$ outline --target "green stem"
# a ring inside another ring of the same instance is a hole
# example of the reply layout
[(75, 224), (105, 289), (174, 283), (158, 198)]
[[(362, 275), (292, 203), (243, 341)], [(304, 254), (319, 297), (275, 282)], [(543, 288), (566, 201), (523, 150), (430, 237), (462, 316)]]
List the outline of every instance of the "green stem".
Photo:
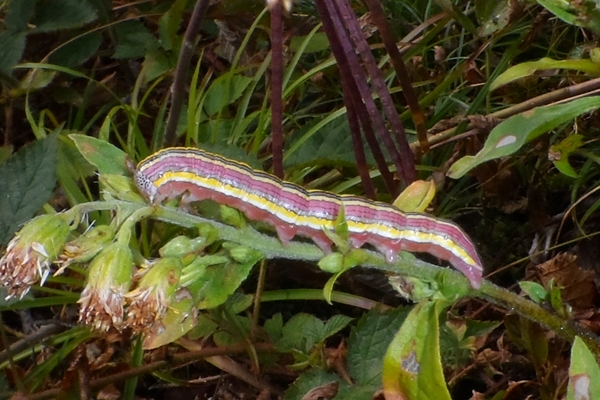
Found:
[[(595, 354), (600, 358), (600, 337), (587, 330), (575, 323), (561, 318), (539, 305), (516, 294), (495, 285), (488, 281), (484, 281), (481, 288), (477, 290), (472, 289), (467, 278), (458, 272), (448, 268), (442, 268), (408, 256), (400, 257), (399, 261), (393, 264), (388, 264), (381, 254), (367, 250), (368, 256), (363, 265), (387, 272), (406, 275), (427, 281), (443, 282), (444, 286), (451, 287), (454, 291), (483, 299), (534, 321), (552, 330), (558, 335), (567, 340), (573, 341), (576, 336), (580, 336)], [(312, 244), (293, 241), (286, 247), (275, 237), (262, 234), (249, 227), (241, 230), (215, 221), (192, 215), (175, 209), (162, 206), (156, 206), (154, 218), (182, 226), (191, 228), (199, 224), (207, 223), (218, 229), (221, 239), (241, 244), (262, 252), (267, 259), (281, 258), (286, 259), (295, 259), (309, 261), (318, 261), (325, 255), (318, 247)], [(293, 293), (282, 291), (270, 295), (276, 297), (290, 295), (294, 298), (298, 293)], [(312, 298), (322, 298), (322, 290), (319, 295), (313, 294)], [(268, 296), (266, 292), (263, 296)]]

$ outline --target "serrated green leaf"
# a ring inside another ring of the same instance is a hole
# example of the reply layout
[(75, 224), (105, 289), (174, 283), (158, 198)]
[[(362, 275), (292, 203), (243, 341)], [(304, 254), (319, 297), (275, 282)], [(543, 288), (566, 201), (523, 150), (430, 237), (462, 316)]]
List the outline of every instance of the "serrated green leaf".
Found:
[[(7, 9), (5, 17), (3, 21), (6, 25), (6, 30), (13, 32), (20, 32), (28, 29), (28, 23), (33, 16), (35, 11), (35, 6), (39, 0), (8, 0)], [(4, 51), (4, 47), (1, 47)]]
[(95, 9), (85, 0), (45, 0), (37, 3), (34, 18), (30, 21), (35, 27), (33, 32), (46, 32), (79, 27), (95, 20), (97, 17)]
[[(175, 60), (173, 60), (167, 52), (159, 48), (147, 50), (143, 64), (143, 70), (145, 73), (145, 80), (148, 82), (152, 81), (175, 67)], [(185, 116), (185, 113), (181, 114)]]
[(336, 382), (340, 385), (347, 385), (338, 375), (327, 372), (321, 369), (313, 370), (301, 374), (285, 393), (284, 400), (300, 400), (304, 399), (307, 393), (316, 388)]
[(226, 301), (228, 297), (236, 291), (249, 274), (254, 266), (262, 256), (258, 252), (255, 258), (245, 263), (230, 262), (224, 265), (220, 265), (208, 266), (205, 272), (192, 287), (197, 287), (200, 289), (193, 291), (198, 301), (198, 309), (210, 309), (222, 304)]
[(567, 400), (577, 400), (596, 399), (600, 398), (600, 368), (594, 356), (580, 337), (575, 337), (571, 353), (571, 363), (569, 371), (569, 380), (567, 396)]
[(88, 162), (96, 167), (101, 174), (127, 175), (128, 171), (126, 167), (126, 154), (118, 148), (107, 142), (88, 136), (77, 134), (68, 135), (73, 141), (82, 155)]
[(26, 35), (21, 32), (3, 31), (5, 32), (0, 32), (0, 49), (3, 49), (0, 52), (0, 71), (8, 75), (11, 73), (12, 69), (20, 60), (26, 44)]
[(324, 328), (323, 336), (320, 340), (324, 340), (332, 336), (346, 327), (354, 319), (345, 315), (334, 315), (325, 323)]
[(451, 178), (458, 179), (477, 166), (487, 161), (513, 154), (525, 144), (548, 132), (562, 124), (571, 120), (582, 114), (600, 108), (600, 96), (594, 96), (579, 99), (565, 103), (555, 105), (539, 107), (509, 118), (494, 128), (491, 132), (482, 150), (474, 156), (466, 156), (460, 159), (450, 167), (448, 174)]
[(56, 135), (51, 135), (44, 139), (25, 146), (7, 160), (4, 164), (0, 165), (0, 186), (2, 190), (0, 194), (0, 244), (5, 245), (24, 222), (32, 218), (50, 198), (56, 183), (56, 163), (57, 141)]
[(283, 318), (281, 313), (277, 313), (263, 324), (264, 329), (270, 337), (271, 341), (275, 343), (281, 339), (283, 332)]
[(50, 63), (72, 68), (80, 65), (94, 55), (102, 43), (102, 36), (100, 32), (93, 31), (75, 38), (71, 41), (62, 46), (52, 53), (49, 58)]
[(311, 314), (300, 313), (295, 315), (284, 325), (282, 337), (276, 344), (277, 348), (283, 351), (289, 351), (293, 349), (303, 350), (303, 351), (308, 352), (315, 342), (308, 336), (315, 336), (314, 331), (318, 329), (318, 324), (323, 325), (323, 323)]
[(12, 145), (8, 145), (4, 146), (0, 146), (0, 165), (4, 163), (12, 154), (13, 150), (14, 150)]
[(199, 315), (197, 319), (197, 325), (193, 329), (188, 332), (187, 337), (192, 340), (195, 340), (209, 336), (219, 329), (219, 325), (206, 315)]
[(207, 90), (204, 102), (204, 108), (207, 115), (211, 116), (221, 111), (227, 106), (242, 96), (248, 85), (252, 82), (252, 78), (241, 75), (235, 75), (231, 73), (228, 73), (215, 80)]
[(401, 396), (413, 400), (452, 400), (446, 386), (441, 363), (439, 337), (439, 316), (447, 303), (442, 301), (424, 301), (415, 306), (406, 319), (390, 345), (384, 359), (383, 376), (383, 385), (386, 396)]
[(115, 26), (116, 37), (117, 43), (113, 57), (118, 59), (143, 57), (147, 52), (148, 49), (155, 48), (157, 45), (154, 37), (140, 21), (134, 20), (130, 20), (121, 23)]
[(162, 17), (159, 20), (158, 29), (161, 44), (164, 49), (169, 50), (174, 49), (174, 42), (180, 41), (178, 34), (182, 20), (182, 16), (188, 1), (186, 0), (176, 0), (168, 11), (164, 13)]
[(397, 309), (390, 312), (381, 313), (379, 310), (372, 310), (365, 314), (363, 316), (352, 330), (348, 342), (348, 347), (347, 360), (348, 372), (358, 386), (372, 386), (377, 388), (381, 388), (381, 378), (383, 362), (383, 358), (392, 339), (402, 324), (409, 312), (409, 309)]
[[(292, 150), (286, 153), (284, 163), (286, 167), (293, 167), (318, 161), (338, 165), (355, 165), (356, 161), (352, 145), (350, 132), (347, 120), (341, 118), (337, 118), (315, 131), (313, 125), (307, 126), (295, 133), (289, 141), (288, 148)], [(372, 162), (372, 156), (368, 152), (367, 157), (368, 162)]]

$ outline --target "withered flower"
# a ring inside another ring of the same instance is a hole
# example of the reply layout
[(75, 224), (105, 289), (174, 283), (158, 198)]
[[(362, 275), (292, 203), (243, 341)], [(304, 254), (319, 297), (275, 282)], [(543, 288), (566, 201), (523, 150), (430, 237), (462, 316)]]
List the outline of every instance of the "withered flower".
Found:
[(56, 259), (63, 247), (72, 228), (64, 214), (48, 214), (36, 217), (27, 223), (23, 227), (8, 244), (6, 252), (0, 260), (0, 283), (7, 288), (8, 293), (6, 297), (7, 300), (14, 297), (21, 298), (27, 293), (32, 286), (40, 280), (43, 285), (50, 272), (50, 266)]
[(159, 260), (148, 268), (138, 284), (136, 289), (127, 294), (128, 304), (126, 326), (132, 329), (135, 334), (145, 334), (153, 329), (153, 325), (163, 317), (171, 303), (176, 291), (179, 286), (179, 280), (183, 266), (180, 258), (168, 257)]
[(59, 256), (57, 263), (61, 267), (56, 271), (55, 275), (60, 275), (71, 263), (82, 263), (90, 261), (94, 257), (106, 246), (114, 240), (115, 232), (111, 226), (105, 225), (100, 225), (89, 229), (83, 234), (65, 244), (64, 249)]
[(133, 254), (128, 246), (119, 241), (106, 246), (92, 261), (89, 268), (87, 283), (78, 301), (81, 305), (80, 310), (80, 321), (98, 330), (107, 331), (112, 327), (121, 330), (123, 323), (123, 315), (124, 297), (128, 290), (131, 282), (133, 270)]

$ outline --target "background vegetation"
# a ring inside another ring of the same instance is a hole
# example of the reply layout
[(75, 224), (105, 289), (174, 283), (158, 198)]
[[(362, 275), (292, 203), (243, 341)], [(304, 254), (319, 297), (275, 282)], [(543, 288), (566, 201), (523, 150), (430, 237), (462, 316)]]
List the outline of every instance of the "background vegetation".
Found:
[[(598, 370), (591, 354), (600, 355), (598, 316), (598, 130), (596, 90), (600, 89), (600, 18), (595, 2), (395, 0), (376, 2), (312, 1), (296, 1), (290, 13), (278, 5), (270, 12), (260, 0), (187, 1), (9, 0), (1, 2), (0, 65), (3, 145), (0, 150), (0, 245), (10, 250), (9, 240), (35, 215), (51, 215), (58, 229), (37, 218), (35, 233), (65, 229), (64, 240), (90, 251), (83, 255), (50, 239), (54, 250), (37, 265), (35, 286), (17, 286), (15, 295), (2, 305), (1, 393), (27, 392), (31, 398), (71, 397), (158, 398), (319, 398), (364, 399), (405, 394), (410, 398), (560, 399), (585, 394), (597, 395)], [(426, 211), (458, 222), (478, 246), (489, 282), (477, 292), (458, 274), (409, 257), (395, 270), (369, 252), (366, 268), (322, 272), (315, 264), (321, 256), (314, 246), (299, 242), (286, 249), (268, 233), (249, 233), (242, 215), (207, 204), (199, 217), (173, 207), (148, 207), (137, 193), (125, 166), (125, 155), (137, 161), (167, 145), (197, 146), (275, 173), (305, 187), (365, 195), (389, 202), (415, 178), (433, 182), (437, 193)], [(82, 315), (92, 277), (108, 278), (111, 291), (119, 281), (127, 290), (161, 286), (160, 268), (145, 261), (159, 258), (178, 274), (176, 284), (164, 289), (173, 301), (156, 318), (114, 327), (92, 311)], [(123, 249), (136, 271), (91, 273)], [(17, 273), (0, 264), (4, 285), (11, 287)], [(393, 289), (408, 284), (397, 275), (408, 276), (410, 302)], [(44, 261), (63, 268), (64, 274), (51, 277)], [(328, 11), (334, 6), (354, 17), (351, 22)], [(369, 50), (362, 48), (353, 28), (359, 26)], [(354, 51), (341, 61), (339, 51), (350, 42)], [(350, 90), (362, 82), (374, 95)]]

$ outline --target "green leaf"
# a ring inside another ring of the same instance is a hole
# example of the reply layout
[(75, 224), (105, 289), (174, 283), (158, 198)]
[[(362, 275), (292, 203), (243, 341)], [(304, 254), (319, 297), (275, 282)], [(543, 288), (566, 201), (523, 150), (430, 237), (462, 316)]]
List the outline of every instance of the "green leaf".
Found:
[(318, 32), (313, 35), (303, 49), (304, 41), (306, 40), (306, 36), (294, 36), (290, 42), (289, 50), (295, 53), (302, 48), (303, 54), (308, 54), (322, 51), (330, 49), (330, 44), (326, 34), (322, 32)]
[(363, 315), (351, 332), (348, 342), (347, 364), (349, 374), (354, 378), (357, 385), (363, 386), (368, 385), (376, 389), (381, 388), (381, 381), (383, 362), (383, 358), (392, 339), (404, 321), (409, 312), (409, 309), (400, 308), (389, 312), (382, 313), (378, 310), (374, 309)]
[(313, 334), (310, 338), (308, 330), (316, 331), (317, 330), (316, 326), (324, 324), (311, 314), (302, 313), (298, 313), (291, 318), (283, 327), (283, 333), (280, 340), (276, 343), (276, 347), (281, 351), (289, 351), (294, 349), (301, 350), (308, 353), (314, 344)]
[(495, 2), (487, 0), (475, 0), (476, 17), (481, 21), (481, 23), (477, 33), (481, 36), (488, 36), (506, 27), (510, 21), (510, 16), (512, 11), (512, 7), (508, 1), (501, 1)]
[(343, 315), (335, 315), (326, 322), (324, 326), (324, 330), (320, 341), (323, 341), (337, 333), (346, 327), (353, 319), (353, 318)]
[(49, 58), (50, 63), (72, 68), (80, 65), (91, 57), (95, 55), (102, 42), (102, 36), (100, 32), (94, 31), (75, 38), (52, 53)]
[(458, 179), (477, 166), (487, 161), (512, 154), (519, 150), (523, 145), (566, 122), (570, 121), (580, 115), (600, 107), (600, 96), (595, 96), (578, 99), (570, 102), (550, 106), (538, 107), (526, 112), (510, 117), (492, 130), (482, 150), (474, 156), (466, 156), (460, 159), (450, 167), (448, 174), (451, 178)]
[(496, 78), (490, 87), (490, 92), (502, 86), (523, 78), (533, 76), (539, 71), (559, 69), (566, 69), (578, 71), (594, 76), (600, 75), (600, 64), (596, 63), (591, 60), (584, 59), (566, 60), (556, 60), (545, 57), (539, 60), (521, 63), (510, 67)]
[(193, 305), (193, 299), (189, 294), (170, 304), (161, 322), (165, 329), (148, 335), (144, 338), (143, 349), (154, 349), (173, 342), (181, 337), (194, 328), (197, 324), (196, 311)]
[(600, 368), (594, 356), (580, 337), (575, 337), (571, 353), (571, 363), (569, 371), (569, 380), (567, 396), (567, 400), (575, 400), (596, 399), (600, 398)]
[(194, 287), (199, 287), (199, 290), (192, 290), (198, 300), (198, 308), (203, 309), (210, 309), (222, 304), (226, 301), (228, 297), (236, 291), (249, 274), (253, 267), (263, 256), (258, 252), (254, 251), (253, 257), (249, 257), (249, 261), (245, 263), (230, 262), (224, 265), (220, 265), (208, 266), (205, 272), (194, 285)]
[[(290, 151), (286, 153), (284, 161), (286, 167), (293, 167), (319, 161), (322, 163), (326, 162), (337, 166), (345, 164), (350, 165), (355, 165), (356, 161), (352, 145), (350, 132), (347, 120), (341, 118), (337, 118), (315, 131), (313, 125), (307, 126), (294, 134), (289, 142), (289, 146), (286, 146)], [(368, 152), (367, 161), (372, 162), (372, 156)]]
[(22, 93), (29, 93), (29, 92), (47, 87), (53, 80), (57, 73), (58, 72), (50, 70), (44, 69), (31, 69), (21, 80), (19, 84), (19, 88)]
[(19, 32), (5, 31), (0, 33), (0, 49), (3, 49), (0, 52), (0, 71), (8, 75), (11, 73), (12, 69), (20, 60), (26, 44), (26, 34)]
[(404, 398), (415, 400), (451, 400), (444, 378), (440, 356), (439, 333), (439, 315), (447, 303), (442, 301), (424, 301), (415, 306), (394, 338), (388, 349), (384, 360), (383, 375), (383, 382), (384, 392), (392, 398)]
[(171, 50), (175, 47), (174, 44), (181, 41), (178, 34), (182, 20), (182, 16), (188, 1), (186, 0), (176, 0), (168, 11), (164, 13), (162, 17), (159, 19), (158, 30), (161, 44), (164, 49)]
[(298, 400), (307, 399), (306, 394), (316, 388), (320, 388), (326, 385), (336, 382), (340, 385), (346, 385), (342, 379), (342, 378), (335, 374), (329, 373), (321, 369), (313, 370), (301, 374), (285, 393), (284, 400)]
[(283, 318), (281, 313), (277, 313), (271, 318), (266, 321), (263, 325), (264, 329), (267, 333), (272, 342), (276, 343), (281, 339), (283, 332)]
[(100, 174), (126, 175), (129, 173), (126, 167), (126, 154), (118, 148), (107, 142), (88, 136), (77, 134), (72, 134), (68, 136), (74, 141), (77, 148), (86, 160), (97, 168)]
[(0, 245), (5, 245), (24, 222), (32, 218), (51, 197), (56, 183), (56, 163), (57, 141), (56, 135), (51, 135), (44, 139), (25, 146), (7, 160), (4, 164), (0, 165), (0, 210)]
[(430, 204), (434, 197), (436, 192), (435, 183), (432, 181), (417, 180), (409, 185), (406, 189), (403, 190), (393, 203), (394, 206), (405, 212), (425, 212), (426, 209)]
[(117, 45), (113, 57), (118, 59), (144, 57), (148, 49), (156, 47), (156, 40), (154, 37), (140, 21), (134, 20), (129, 20), (121, 23), (115, 26)]
[(97, 17), (95, 9), (85, 0), (42, 0), (37, 3), (34, 17), (31, 22), (35, 27), (33, 32), (46, 32), (73, 28), (80, 27), (90, 22), (94, 21)]
[(143, 64), (143, 69), (145, 72), (145, 80), (149, 82), (155, 79), (175, 67), (175, 63), (170, 57), (163, 49), (158, 48), (156, 49), (149, 49), (146, 54)]
[(232, 73), (228, 73), (221, 76), (213, 82), (206, 92), (206, 97), (204, 101), (204, 109), (208, 116), (212, 116), (221, 111), (227, 106), (242, 96), (248, 85), (252, 82), (252, 78), (241, 75), (236, 75)]
[(519, 285), (524, 292), (535, 302), (539, 304), (540, 303), (548, 299), (548, 292), (543, 286), (536, 282), (527, 281), (519, 282)]
[(590, 0), (578, 1), (556, 0), (537, 0), (537, 2), (565, 22), (572, 25), (584, 27), (594, 30), (597, 35), (600, 31), (600, 14), (597, 2)]
[(6, 145), (4, 146), (0, 146), (0, 165), (7, 161), (8, 159), (12, 154), (13, 150), (14, 150), (12, 145)]
[(575, 134), (569, 136), (557, 144), (550, 147), (548, 157), (559, 171), (565, 175), (577, 179), (578, 175), (569, 162), (569, 156), (583, 145), (583, 136), (579, 134)]
[[(35, 11), (35, 6), (38, 2), (38, 0), (8, 0), (8, 8), (5, 17), (3, 21), (6, 25), (7, 30), (15, 33), (24, 31), (28, 29), (28, 24)], [(0, 46), (4, 51), (5, 47)]]

